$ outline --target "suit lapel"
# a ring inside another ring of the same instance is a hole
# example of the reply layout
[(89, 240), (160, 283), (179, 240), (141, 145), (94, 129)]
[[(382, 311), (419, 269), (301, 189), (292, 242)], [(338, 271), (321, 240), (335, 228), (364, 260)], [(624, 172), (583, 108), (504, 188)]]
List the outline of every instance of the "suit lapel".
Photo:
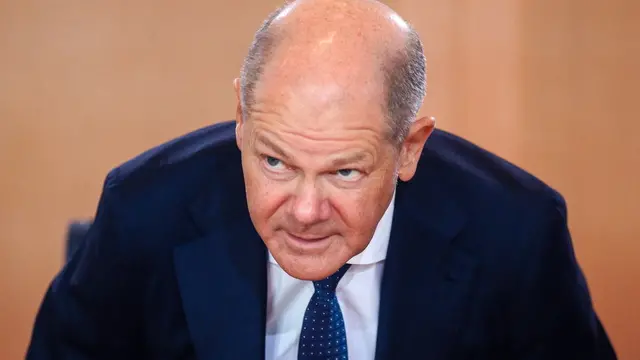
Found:
[[(472, 251), (454, 241), (465, 222), (465, 216), (455, 202), (436, 189), (426, 190), (402, 182), (398, 187), (391, 235), (382, 282), (376, 355), (376, 360), (409, 359), (444, 359), (461, 324), (476, 263)], [(427, 196), (415, 196), (420, 193)]]
[(188, 242), (174, 250), (174, 261), (184, 310), (197, 357), (202, 360), (217, 359), (240, 359), (253, 360), (264, 359), (267, 279), (267, 255), (266, 248), (252, 225), (245, 206), (235, 205), (244, 202), (229, 198), (239, 195), (232, 187), (225, 187), (225, 199), (203, 196), (201, 201), (193, 206), (192, 215), (203, 235), (200, 239)]

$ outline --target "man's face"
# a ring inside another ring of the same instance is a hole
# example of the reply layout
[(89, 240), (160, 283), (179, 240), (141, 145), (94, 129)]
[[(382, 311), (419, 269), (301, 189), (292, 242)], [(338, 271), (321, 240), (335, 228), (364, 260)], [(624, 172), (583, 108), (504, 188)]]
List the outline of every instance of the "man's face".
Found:
[(255, 104), (247, 120), (239, 119), (237, 132), (247, 193), (248, 208), (255, 228), (278, 263), (291, 275), (301, 279), (314, 280), (329, 276), (352, 257), (364, 250), (369, 243), (378, 222), (389, 204), (395, 187), (398, 151), (388, 140), (384, 114), (382, 107), (382, 93), (373, 89), (362, 89), (357, 97), (350, 95), (348, 90), (330, 81), (301, 82), (294, 85), (280, 85), (278, 81), (264, 78), (255, 89)]

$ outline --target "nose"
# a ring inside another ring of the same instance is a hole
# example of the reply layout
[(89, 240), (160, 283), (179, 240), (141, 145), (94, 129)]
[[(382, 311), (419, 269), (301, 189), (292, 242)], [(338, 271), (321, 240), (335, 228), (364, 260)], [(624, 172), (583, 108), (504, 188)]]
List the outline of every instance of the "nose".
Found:
[(303, 182), (297, 187), (295, 196), (294, 196), (291, 209), (292, 216), (296, 219), (297, 222), (303, 225), (311, 225), (328, 219), (330, 211), (328, 204), (317, 184), (307, 181), (309, 182)]

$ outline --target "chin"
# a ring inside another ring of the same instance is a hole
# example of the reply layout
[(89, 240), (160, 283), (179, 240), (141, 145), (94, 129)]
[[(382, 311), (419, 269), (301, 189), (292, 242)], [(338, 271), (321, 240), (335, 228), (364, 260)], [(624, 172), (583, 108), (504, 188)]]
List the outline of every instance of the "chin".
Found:
[(294, 266), (290, 267), (282, 266), (285, 272), (291, 276), (300, 280), (313, 281), (321, 280), (326, 278), (335, 272), (331, 270), (321, 270), (307, 269), (301, 268)]
[(283, 270), (292, 277), (302, 280), (314, 281), (323, 279), (335, 273), (342, 265), (342, 263), (333, 264), (326, 259), (331, 258), (327, 255), (313, 256), (309, 256), (297, 254), (287, 254), (281, 253), (279, 254), (273, 254), (274, 257)]

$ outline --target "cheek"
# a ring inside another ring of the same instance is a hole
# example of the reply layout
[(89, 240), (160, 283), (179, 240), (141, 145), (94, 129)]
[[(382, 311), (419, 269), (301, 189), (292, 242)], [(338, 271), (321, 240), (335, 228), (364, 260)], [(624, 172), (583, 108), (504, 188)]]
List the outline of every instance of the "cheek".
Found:
[(341, 195), (333, 197), (334, 210), (338, 213), (349, 234), (350, 241), (358, 242), (369, 241), (371, 236), (375, 230), (378, 222), (384, 213), (393, 194), (394, 188), (394, 182), (392, 177), (382, 176), (377, 178), (369, 184), (358, 191), (351, 191)]
[(378, 219), (384, 210), (380, 211), (380, 203), (382, 199), (374, 194), (367, 192), (360, 192), (334, 198), (334, 208), (340, 217), (345, 226), (347, 231), (353, 236), (367, 235), (372, 232), (372, 228), (374, 228)]
[(269, 220), (274, 216), (285, 199), (284, 192), (279, 190), (279, 186), (266, 178), (260, 168), (253, 166), (246, 166), (244, 172), (247, 196), (247, 202), (251, 216), (256, 224), (254, 225), (259, 228), (264, 227)]

